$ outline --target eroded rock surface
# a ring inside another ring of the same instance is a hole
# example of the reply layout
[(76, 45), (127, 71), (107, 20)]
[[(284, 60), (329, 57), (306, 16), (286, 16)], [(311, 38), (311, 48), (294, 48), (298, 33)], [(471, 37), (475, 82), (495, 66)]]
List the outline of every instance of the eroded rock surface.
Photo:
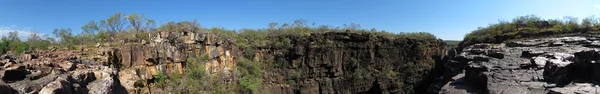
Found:
[[(270, 45), (248, 49), (257, 51), (252, 59), (264, 63), (271, 63), (261, 73), (262, 82), (256, 94), (284, 94), (299, 93), (304, 94), (327, 93), (339, 93), (343, 94), (354, 93), (376, 94), (383, 93), (422, 93), (428, 87), (431, 80), (436, 79), (431, 74), (443, 70), (431, 70), (444, 65), (435, 65), (445, 54), (445, 45), (441, 40), (433, 39), (400, 38), (392, 39), (381, 36), (358, 33), (331, 32), (327, 33), (314, 33), (310, 36), (298, 35), (269, 36)], [(186, 59), (191, 56), (205, 54), (209, 59), (205, 62), (195, 62), (203, 63), (208, 74), (224, 73), (218, 80), (229, 83), (236, 83), (240, 75), (235, 73), (236, 63), (241, 55), (239, 49), (234, 42), (220, 35), (214, 34), (180, 34), (173, 32), (161, 32), (148, 43), (138, 44), (127, 44), (116, 47), (100, 47), (92, 49), (72, 50), (58, 50), (31, 52), (18, 56), (0, 56), (0, 78), (0, 94), (13, 94), (17, 93), (40, 94), (124, 94), (169, 93), (169, 89), (162, 89), (154, 88), (153, 82), (159, 74), (183, 74), (187, 62)], [(476, 79), (465, 83), (485, 84), (485, 80), (477, 80), (488, 76), (486, 72), (494, 67), (487, 66), (486, 62), (507, 57), (503, 46), (485, 45), (477, 45), (479, 46), (469, 50), (473, 54), (462, 57), (456, 57), (458, 61), (446, 64), (450, 66), (462, 66), (471, 63), (478, 63), (478, 65), (469, 65), (467, 75), (468, 79)], [(171, 43), (167, 37), (184, 37), (183, 43)], [(464, 70), (461, 68), (449, 69), (453, 72)], [(200, 91), (208, 94), (212, 91)], [(530, 53), (535, 57), (537, 53)], [(557, 75), (552, 77), (560, 79)], [(455, 80), (460, 80), (458, 75)], [(562, 74), (558, 72), (554, 74)]]
[[(152, 93), (150, 86), (154, 77), (160, 74), (176, 73), (181, 74), (184, 72), (184, 64), (188, 56), (199, 54), (206, 54), (210, 56), (209, 60), (206, 64), (206, 71), (211, 73), (220, 72), (231, 72), (234, 66), (238, 51), (234, 44), (221, 36), (216, 34), (188, 34), (188, 37), (181, 34), (170, 32), (162, 32), (152, 42), (143, 44), (128, 44), (117, 47), (102, 47), (78, 50), (63, 50), (35, 51), (27, 52), (19, 56), (3, 55), (0, 58), (0, 94), (36, 93), (45, 94), (117, 94), (129, 93), (133, 94), (148, 93)], [(183, 43), (172, 44), (166, 40), (166, 37), (186, 37)], [(229, 77), (223, 80), (230, 80), (234, 77)]]
[[(370, 94), (389, 93), (393, 94), (398, 93), (420, 93), (416, 90), (427, 88), (420, 84), (432, 79), (427, 76), (432, 70), (436, 58), (445, 55), (445, 45), (438, 39), (424, 40), (408, 38), (389, 39), (384, 37), (367, 34), (347, 33), (332, 32), (328, 33), (320, 33), (307, 36), (287, 36), (269, 37), (273, 41), (280, 41), (289, 40), (291, 44), (283, 45), (274, 45), (268, 46), (261, 50), (256, 56), (265, 63), (273, 63), (274, 69), (268, 69), (263, 75), (264, 81), (260, 88), (258, 93), (263, 94), (289, 94), (293, 93), (308, 94), (350, 94), (359, 93)], [(495, 57), (503, 57), (493, 51), (488, 52), (480, 52)]]
[[(429, 87), (428, 93), (461, 94), (475, 93), (482, 94), (542, 94), (546, 93), (559, 94), (596, 94), (600, 87), (594, 83), (600, 81), (600, 64), (598, 64), (600, 57), (600, 49), (596, 45), (600, 41), (597, 37), (591, 36), (575, 36), (573, 37), (547, 38), (529, 40), (515, 41), (498, 44), (476, 44), (464, 48), (459, 55), (454, 56), (445, 63), (443, 75), (438, 76), (436, 82)], [(490, 55), (490, 52), (497, 52), (496, 55)]]

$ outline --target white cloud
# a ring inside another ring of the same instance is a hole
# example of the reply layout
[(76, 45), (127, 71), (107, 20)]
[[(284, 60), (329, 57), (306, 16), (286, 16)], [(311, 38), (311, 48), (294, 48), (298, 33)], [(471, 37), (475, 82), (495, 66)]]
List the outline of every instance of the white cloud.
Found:
[(600, 4), (596, 4), (595, 7), (598, 9), (600, 9)]
[(30, 28), (19, 28), (15, 25), (0, 25), (0, 37), (4, 36), (8, 36), (9, 34), (9, 32), (17, 31), (18, 33), (18, 37), (22, 40), (26, 40), (30, 34), (34, 33), (32, 29)]

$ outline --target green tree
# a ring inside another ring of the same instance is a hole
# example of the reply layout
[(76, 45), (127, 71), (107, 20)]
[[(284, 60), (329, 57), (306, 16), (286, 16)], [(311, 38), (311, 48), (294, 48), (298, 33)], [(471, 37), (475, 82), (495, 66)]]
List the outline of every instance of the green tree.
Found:
[(18, 35), (18, 31), (12, 31), (14, 32), (9, 32), (8, 39), (8, 46), (9, 50), (13, 52), (13, 54), (21, 54), (29, 49), (29, 46), (25, 43), (24, 43), (19, 39)]
[(10, 50), (9, 43), (10, 43), (8, 38), (4, 36), (0, 39), (0, 54), (4, 54), (8, 52)]
[(76, 44), (77, 41), (80, 41), (75, 37), (74, 37), (72, 33), (72, 29), (68, 28), (57, 28), (59, 29), (54, 29), (53, 33), (59, 40), (59, 44), (66, 47), (71, 47), (75, 44)]
[(133, 13), (129, 15), (126, 18), (129, 22), (131, 26), (134, 30), (136, 32), (140, 32), (142, 31), (142, 27), (145, 23), (143, 22), (146, 22), (144, 17), (144, 14), (139, 15), (135, 13)]
[(272, 22), (270, 23), (269, 24), (269, 29), (271, 30), (275, 30), (273, 29), (277, 28), (278, 24), (277, 22)]
[(89, 22), (80, 28), (84, 31), (81, 32), (84, 34), (94, 34), (98, 32), (99, 30), (100, 32), (100, 27), (98, 25), (95, 21), (89, 21)]
[(100, 28), (96, 22), (95, 21), (91, 21), (89, 22), (80, 28), (83, 30), (78, 36), (79, 40), (83, 41), (82, 42), (82, 43), (87, 44), (95, 42), (102, 42), (98, 40), (102, 40), (104, 37), (97, 36), (97, 35), (95, 34), (100, 33)]
[(52, 43), (51, 40), (50, 42), (47, 35), (41, 35), (38, 33), (32, 33), (29, 37), (27, 41), (25, 42), (31, 47), (28, 49), (32, 50), (36, 49), (40, 50), (44, 50), (48, 48)]
[(117, 12), (105, 20), (101, 20), (100, 23), (101, 23), (100, 27), (103, 27), (105, 32), (103, 33), (108, 34), (109, 37), (110, 35), (110, 39), (107, 40), (109, 41), (115, 41), (115, 37), (114, 37), (118, 32), (125, 31), (126, 26), (126, 19), (122, 18), (124, 16), (119, 12)]
[(565, 29), (567, 30), (565, 31), (571, 32), (575, 31), (579, 26), (578, 23), (578, 19), (576, 17), (566, 16), (565, 18), (564, 16), (564, 21), (566, 25)]

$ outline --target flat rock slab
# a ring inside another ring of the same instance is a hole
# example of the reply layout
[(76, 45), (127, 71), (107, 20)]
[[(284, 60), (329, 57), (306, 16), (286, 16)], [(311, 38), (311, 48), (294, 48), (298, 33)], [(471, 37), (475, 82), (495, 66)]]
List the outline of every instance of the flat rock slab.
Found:
[[(452, 61), (469, 62), (465, 65), (461, 66), (445, 66), (449, 69), (462, 69), (468, 72), (459, 73), (451, 78), (444, 78), (449, 80), (441, 89), (438, 93), (449, 94), (465, 94), (478, 93), (501, 94), (543, 94), (547, 93), (560, 94), (598, 94), (600, 90), (600, 86), (591, 83), (600, 81), (600, 75), (596, 76), (600, 64), (596, 64), (600, 59), (600, 49), (595, 45), (600, 43), (600, 39), (594, 37), (576, 36), (574, 37), (546, 38), (540, 39), (516, 41), (492, 45), (506, 45), (499, 51), (490, 46), (493, 44), (477, 44), (467, 47), (458, 55), (454, 57)], [(489, 52), (498, 52), (496, 54), (501, 54), (504, 58), (492, 58), (478, 59), (474, 58), (487, 54)], [(483, 70), (472, 66), (482, 66), (487, 69)], [(484, 86), (480, 86), (483, 80)], [(455, 70), (452, 72), (459, 72), (461, 71)]]

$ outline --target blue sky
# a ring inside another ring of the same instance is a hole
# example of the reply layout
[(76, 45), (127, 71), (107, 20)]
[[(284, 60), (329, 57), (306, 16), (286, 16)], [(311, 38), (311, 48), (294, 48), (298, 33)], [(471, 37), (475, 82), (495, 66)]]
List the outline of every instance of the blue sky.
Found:
[(533, 14), (546, 18), (561, 18), (565, 16), (572, 16), (580, 18), (600, 14), (600, 0), (203, 0), (185, 1), (165, 0), (161, 1), (143, 0), (56, 0), (52, 1), (44, 0), (0, 0), (0, 36), (7, 35), (7, 31), (21, 31), (21, 36), (26, 36), (32, 32), (50, 34), (54, 28), (72, 28), (76, 34), (81, 31), (80, 27), (89, 21), (105, 19), (117, 12), (121, 12), (125, 14), (136, 13), (144, 13), (148, 18), (156, 20), (159, 25), (172, 21), (196, 20), (204, 27), (213, 27), (218, 26), (230, 29), (253, 28), (266, 28), (270, 22), (291, 23), (297, 19), (305, 19), (312, 22), (334, 26), (352, 23), (360, 24), (362, 28), (384, 30), (394, 32), (416, 32), (420, 31), (432, 33), (442, 39), (449, 40), (461, 40), (465, 34), (480, 27), (486, 26), (499, 20), (510, 20), (515, 17)]

